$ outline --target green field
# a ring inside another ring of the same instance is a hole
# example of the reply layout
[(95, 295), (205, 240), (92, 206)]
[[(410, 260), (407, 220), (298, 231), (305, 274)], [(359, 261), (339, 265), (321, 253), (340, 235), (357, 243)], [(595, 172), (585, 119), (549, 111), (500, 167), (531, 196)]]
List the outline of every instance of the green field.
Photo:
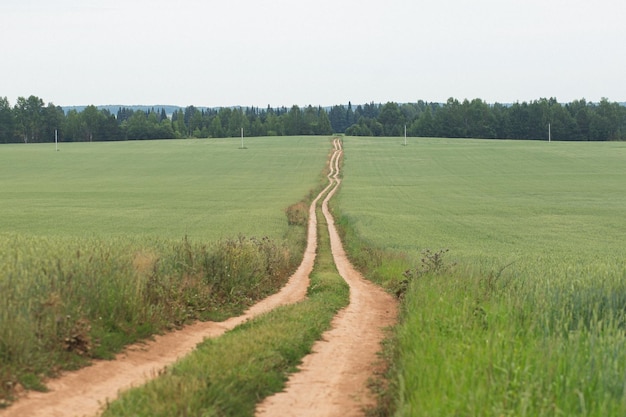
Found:
[(318, 182), (329, 148), (328, 139), (320, 137), (292, 137), (288, 138), (256, 138), (247, 140), (246, 149), (239, 149), (240, 142), (234, 139), (187, 140), (74, 143), (61, 144), (58, 153), (51, 144), (7, 145), (0, 148), (0, 233), (12, 232), (29, 235), (48, 236), (127, 236), (132, 235), (179, 239), (186, 235), (194, 239), (212, 240), (239, 234), (282, 238), (287, 229), (284, 212), (285, 208), (303, 198)]
[[(389, 346), (389, 389), (379, 407), (380, 415), (413, 416), (450, 415), (495, 416), (591, 416), (626, 415), (626, 252), (623, 243), (626, 230), (626, 143), (586, 143), (435, 139), (410, 139), (406, 147), (399, 138), (344, 138), (343, 183), (332, 204), (351, 257), (373, 277), (403, 295), (400, 323)], [(57, 153), (52, 145), (7, 145), (0, 148), (0, 348), (0, 406), (16, 382), (28, 388), (40, 389), (40, 378), (64, 367), (79, 366), (83, 355), (101, 357), (132, 339), (211, 314), (229, 314), (264, 292), (247, 293), (246, 288), (280, 287), (281, 278), (267, 280), (267, 272), (289, 268), (282, 241), (294, 236), (284, 211), (319, 186), (330, 147), (328, 137), (251, 138), (242, 150), (235, 139), (63, 144)], [(441, 249), (449, 249), (436, 263), (432, 261)], [(269, 236), (269, 241), (238, 237)]]
[(322, 184), (324, 167), (331, 148), (328, 137), (251, 138), (242, 150), (237, 140), (225, 139), (62, 144), (57, 153), (51, 145), (8, 145), (0, 147), (0, 347), (0, 407), (10, 401), (18, 384), (28, 389), (44, 389), (40, 380), (61, 370), (81, 366), (91, 358), (105, 358), (134, 341), (197, 319), (220, 319), (242, 312), (247, 306), (279, 289), (301, 260), (306, 231), (303, 224), (288, 224), (288, 208), (304, 200)]
[[(342, 212), (342, 223), (350, 225), (367, 245), (402, 255), (399, 261), (373, 257), (371, 248), (364, 252), (372, 259), (383, 259), (382, 265), (370, 262), (371, 270), (388, 281), (410, 267), (401, 324), (396, 331), (391, 405), (397, 416), (459, 415), (490, 416), (624, 415), (626, 411), (626, 253), (626, 144), (432, 139), (411, 139), (405, 148), (397, 138), (350, 138), (345, 139), (344, 181), (335, 206)], [(443, 248), (450, 250), (435, 261), (433, 255)]]
[(398, 139), (351, 138), (345, 140), (345, 181), (338, 203), (345, 214), (353, 218), (359, 231), (365, 239), (388, 248), (414, 252), (427, 248), (435, 249), (448, 248), (455, 259), (473, 264), (482, 262), (501, 264), (512, 262), (523, 264), (542, 262), (547, 259), (596, 261), (598, 257), (613, 259), (624, 255), (623, 238), (626, 234), (626, 143), (591, 144), (587, 143), (430, 139), (412, 139), (405, 148)]

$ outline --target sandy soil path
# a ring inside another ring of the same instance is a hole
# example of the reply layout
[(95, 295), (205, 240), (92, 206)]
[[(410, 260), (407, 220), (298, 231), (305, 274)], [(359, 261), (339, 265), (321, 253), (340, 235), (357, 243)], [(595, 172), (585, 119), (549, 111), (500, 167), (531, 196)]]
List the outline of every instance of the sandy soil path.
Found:
[(338, 177), (340, 156), (342, 151), (340, 141), (336, 139), (334, 143), (336, 156), (330, 164), (335, 164), (334, 173), (334, 187), (323, 201), (322, 209), (328, 224), (332, 252), (338, 271), (350, 286), (350, 304), (335, 317), (332, 323), (332, 329), (323, 334), (322, 340), (314, 344), (313, 353), (305, 357), (298, 373), (293, 374), (289, 380), (285, 391), (268, 398), (257, 407), (257, 417), (297, 416), (336, 417), (364, 416), (364, 408), (374, 404), (375, 400), (367, 387), (367, 382), (376, 367), (377, 353), (381, 348), (380, 343), (384, 336), (384, 328), (394, 324), (397, 311), (396, 301), (379, 287), (364, 279), (349, 262), (334, 224), (334, 220), (328, 208), (328, 202), (341, 182)]

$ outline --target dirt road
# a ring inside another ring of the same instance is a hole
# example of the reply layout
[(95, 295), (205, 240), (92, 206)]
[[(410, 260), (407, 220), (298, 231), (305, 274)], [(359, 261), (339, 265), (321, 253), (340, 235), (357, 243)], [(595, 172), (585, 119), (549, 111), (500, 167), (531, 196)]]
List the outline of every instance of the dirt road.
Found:
[(396, 302), (390, 295), (361, 276), (349, 262), (334, 224), (334, 220), (328, 208), (328, 202), (335, 192), (340, 183), (338, 176), (339, 156), (342, 152), (340, 140), (335, 140), (334, 144), (338, 157), (334, 159), (335, 168), (333, 177), (335, 185), (323, 202), (322, 209), (328, 224), (333, 257), (338, 270), (350, 287), (350, 304), (335, 317), (332, 323), (332, 329), (323, 334), (322, 340), (314, 344), (313, 353), (305, 357), (298, 373), (294, 374), (288, 381), (286, 391), (268, 398), (257, 407), (257, 417), (293, 416), (340, 417), (363, 416), (363, 408), (374, 404), (374, 400), (367, 386), (367, 381), (373, 374), (381, 341), (384, 336), (383, 328), (393, 324), (396, 316)]
[(341, 141), (334, 140), (335, 149), (330, 164), (329, 185), (310, 206), (307, 247), (301, 265), (281, 291), (251, 307), (244, 315), (221, 322), (200, 322), (162, 336), (156, 336), (153, 341), (132, 345), (111, 361), (95, 361), (93, 365), (74, 372), (67, 373), (47, 384), (50, 391), (46, 393), (28, 392), (8, 409), (0, 410), (0, 417), (55, 417), (90, 416), (98, 414), (107, 401), (113, 400), (120, 391), (142, 384), (158, 375), (160, 371), (194, 349), (206, 337), (217, 337), (247, 320), (281, 305), (298, 302), (305, 297), (317, 247), (317, 220), (315, 210), (318, 200), (331, 188), (323, 203), (323, 211), (328, 223), (333, 254), (338, 270), (350, 286), (350, 305), (333, 320), (333, 328), (324, 334), (323, 341), (314, 344), (314, 353), (305, 358), (300, 372), (291, 377), (286, 391), (269, 398), (258, 407), (258, 416), (362, 416), (361, 407), (373, 401), (365, 384), (371, 375), (382, 335), (382, 328), (392, 324), (395, 317), (395, 301), (379, 288), (363, 279), (348, 261), (328, 209), (328, 202), (338, 187), (339, 160), (342, 153)]

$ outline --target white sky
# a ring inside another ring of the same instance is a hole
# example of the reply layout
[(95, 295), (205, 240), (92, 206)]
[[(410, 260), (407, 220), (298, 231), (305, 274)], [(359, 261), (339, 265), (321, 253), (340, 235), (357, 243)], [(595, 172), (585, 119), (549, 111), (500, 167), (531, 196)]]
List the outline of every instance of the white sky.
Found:
[(120, 104), (223, 106), (239, 105), (250, 106), (332, 105), (345, 103), (439, 101), (454, 98), (481, 98), (489, 102), (529, 101), (543, 97), (556, 97), (561, 103), (583, 98), (594, 102), (605, 96), (612, 101), (626, 101), (626, 0), (323, 0), (0, 0), (0, 97), (6, 96), (13, 105), (18, 96), (36, 95), (57, 105)]

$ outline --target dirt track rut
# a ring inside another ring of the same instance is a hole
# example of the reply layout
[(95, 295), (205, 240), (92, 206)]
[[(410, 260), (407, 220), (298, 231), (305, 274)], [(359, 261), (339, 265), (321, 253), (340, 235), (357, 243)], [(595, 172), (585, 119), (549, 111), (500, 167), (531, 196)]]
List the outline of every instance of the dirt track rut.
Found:
[(384, 328), (393, 324), (396, 316), (396, 304), (394, 299), (380, 288), (363, 278), (349, 262), (334, 224), (334, 220), (328, 208), (328, 202), (339, 186), (339, 158), (342, 152), (341, 143), (337, 138), (334, 143), (336, 156), (330, 164), (334, 164), (333, 175), (334, 187), (323, 201), (322, 210), (327, 221), (333, 257), (339, 273), (346, 281), (350, 288), (350, 304), (334, 318), (331, 329), (324, 334), (321, 340), (314, 344), (313, 353), (305, 357), (298, 373), (293, 374), (288, 382), (286, 391), (268, 398), (257, 407), (257, 417), (292, 416), (340, 417), (364, 416), (363, 408), (373, 405), (375, 401), (367, 387), (367, 383), (375, 368)]

